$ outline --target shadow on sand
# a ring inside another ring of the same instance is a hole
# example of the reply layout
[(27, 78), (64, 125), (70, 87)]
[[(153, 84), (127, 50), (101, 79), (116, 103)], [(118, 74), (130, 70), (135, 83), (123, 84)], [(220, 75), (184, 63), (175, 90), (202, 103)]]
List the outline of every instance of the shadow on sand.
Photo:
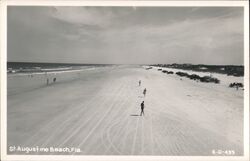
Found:
[(132, 114), (129, 116), (141, 116), (137, 114), (136, 114)]

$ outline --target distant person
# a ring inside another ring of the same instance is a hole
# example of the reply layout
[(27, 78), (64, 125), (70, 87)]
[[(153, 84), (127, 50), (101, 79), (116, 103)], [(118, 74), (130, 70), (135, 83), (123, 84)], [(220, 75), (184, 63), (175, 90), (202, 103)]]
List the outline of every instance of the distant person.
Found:
[(47, 85), (49, 85), (49, 78), (47, 78)]
[(56, 82), (56, 78), (53, 78), (53, 82), (55, 83)]
[(143, 113), (144, 116), (144, 100), (141, 104), (141, 111), (140, 115), (141, 117)]
[(144, 98), (146, 95), (146, 90), (147, 92), (146, 87), (143, 91)]
[(141, 80), (139, 80), (139, 87), (141, 84)]

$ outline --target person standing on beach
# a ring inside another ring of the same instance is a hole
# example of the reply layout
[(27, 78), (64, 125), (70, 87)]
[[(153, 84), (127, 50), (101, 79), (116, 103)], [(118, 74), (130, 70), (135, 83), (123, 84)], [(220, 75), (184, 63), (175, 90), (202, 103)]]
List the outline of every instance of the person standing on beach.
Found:
[(141, 80), (139, 80), (139, 87), (141, 84)]
[(146, 90), (147, 92), (146, 87), (143, 91), (144, 97), (146, 96)]
[(141, 104), (141, 111), (140, 115), (141, 117), (143, 113), (144, 116), (144, 100)]

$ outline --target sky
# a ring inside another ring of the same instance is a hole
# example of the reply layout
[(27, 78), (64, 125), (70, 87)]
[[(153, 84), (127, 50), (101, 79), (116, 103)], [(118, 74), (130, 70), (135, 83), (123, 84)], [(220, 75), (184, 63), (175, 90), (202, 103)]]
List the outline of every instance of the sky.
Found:
[(9, 6), (7, 14), (7, 57), (8, 61), (22, 62), (40, 62), (63, 63), (117, 64), (162, 64), (181, 63), (204, 64), (229, 65), (244, 65), (243, 39), (244, 35), (243, 30), (243, 8), (239, 7), (85, 7), (52, 7), (30, 6)]

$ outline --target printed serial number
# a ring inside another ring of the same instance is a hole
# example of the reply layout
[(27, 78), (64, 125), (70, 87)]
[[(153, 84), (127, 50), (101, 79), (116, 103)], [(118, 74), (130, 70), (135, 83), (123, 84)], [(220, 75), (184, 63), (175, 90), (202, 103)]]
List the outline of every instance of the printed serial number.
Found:
[(233, 150), (223, 150), (220, 149), (216, 150), (212, 150), (212, 154), (215, 155), (235, 155), (235, 151)]

